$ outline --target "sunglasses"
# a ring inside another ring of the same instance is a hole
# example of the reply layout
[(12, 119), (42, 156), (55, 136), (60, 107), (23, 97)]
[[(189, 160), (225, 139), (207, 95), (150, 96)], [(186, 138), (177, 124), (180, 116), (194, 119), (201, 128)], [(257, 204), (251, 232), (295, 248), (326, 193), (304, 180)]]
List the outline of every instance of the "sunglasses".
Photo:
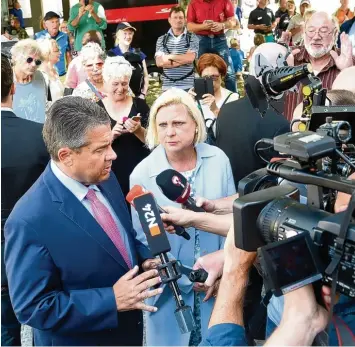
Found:
[(96, 66), (96, 68), (100, 68), (102, 67), (104, 63), (100, 62), (101, 63), (92, 64), (88, 64), (87, 63), (86, 68), (91, 69), (95, 68), (93, 67)]
[(222, 76), (218, 75), (205, 75), (201, 77), (206, 78), (210, 78), (214, 81), (216, 81)]
[(34, 58), (30, 57), (29, 56), (26, 60), (27, 63), (30, 64), (34, 61), (35, 61), (35, 65), (37, 66), (41, 65), (42, 61), (40, 60), (34, 60)]

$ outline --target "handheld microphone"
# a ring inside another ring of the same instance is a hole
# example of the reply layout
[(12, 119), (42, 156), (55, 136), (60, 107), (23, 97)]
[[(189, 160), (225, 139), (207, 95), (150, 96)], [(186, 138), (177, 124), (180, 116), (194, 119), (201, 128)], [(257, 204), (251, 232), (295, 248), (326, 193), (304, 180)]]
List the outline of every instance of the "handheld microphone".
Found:
[[(137, 185), (135, 185), (135, 187), (134, 185), (128, 194), (127, 193), (126, 200), (134, 207), (133, 201), (135, 198), (148, 192), (146, 189), (141, 186)], [(190, 240), (190, 236), (183, 227), (175, 225), (176, 224), (171, 223), (167, 223), (168, 225), (172, 225), (175, 229), (175, 233), (179, 236), (181, 236), (187, 240)], [(167, 213), (164, 209), (157, 204), (157, 207), (159, 211), (159, 213)]]
[(138, 214), (143, 230), (146, 235), (149, 247), (154, 256), (159, 256), (162, 264), (157, 267), (163, 284), (168, 284), (174, 296), (176, 304), (175, 316), (182, 334), (190, 332), (195, 329), (196, 326), (192, 312), (191, 307), (186, 305), (182, 297), (177, 281), (182, 276), (180, 269), (181, 263), (176, 260), (169, 260), (167, 253), (171, 250), (170, 244), (165, 231), (163, 225), (155, 200), (152, 194), (148, 192), (133, 199), (134, 206)]
[(185, 206), (189, 209), (195, 212), (206, 212), (203, 208), (196, 206), (196, 202), (190, 195), (191, 191), (191, 187), (186, 178), (181, 174), (175, 170), (171, 169), (167, 169), (161, 173), (156, 177), (156, 182), (166, 197), (171, 200), (181, 204)]

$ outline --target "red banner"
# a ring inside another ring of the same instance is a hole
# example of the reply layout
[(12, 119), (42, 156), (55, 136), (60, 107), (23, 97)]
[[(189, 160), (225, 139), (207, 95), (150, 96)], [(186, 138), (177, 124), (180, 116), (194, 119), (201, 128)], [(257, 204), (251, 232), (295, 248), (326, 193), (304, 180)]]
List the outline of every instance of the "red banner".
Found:
[(167, 19), (168, 18), (171, 7), (176, 6), (176, 2), (172, 4), (161, 5), (155, 6), (150, 6), (130, 8), (117, 9), (113, 9), (105, 10), (106, 17), (108, 23), (131, 22), (147, 21)]

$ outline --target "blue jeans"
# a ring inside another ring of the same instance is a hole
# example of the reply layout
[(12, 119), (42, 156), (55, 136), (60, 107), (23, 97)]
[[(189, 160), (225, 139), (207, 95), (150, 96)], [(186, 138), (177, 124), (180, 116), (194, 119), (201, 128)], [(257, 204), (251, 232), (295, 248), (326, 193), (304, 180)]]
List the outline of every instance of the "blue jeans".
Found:
[[(341, 295), (338, 302), (334, 307), (334, 314), (336, 315), (344, 321), (353, 333), (355, 330), (355, 299)], [(270, 336), (275, 329), (280, 323), (283, 310), (283, 297), (277, 298), (273, 297), (269, 304), (268, 309), (268, 316), (266, 326), (266, 338), (270, 337)], [(337, 337), (337, 333), (334, 324), (330, 324), (329, 337), (329, 342), (330, 346), (338, 346), (339, 342)]]
[(233, 92), (236, 92), (236, 77), (233, 64), (228, 46), (226, 37), (223, 33), (212, 38), (208, 36), (201, 35), (197, 35), (199, 39), (199, 48), (198, 57), (206, 53), (213, 53), (218, 55), (222, 57), (227, 65), (227, 74), (225, 80), (225, 85), (227, 89)]
[(13, 310), (8, 291), (1, 292), (1, 346), (21, 346), (21, 325), (18, 321)]

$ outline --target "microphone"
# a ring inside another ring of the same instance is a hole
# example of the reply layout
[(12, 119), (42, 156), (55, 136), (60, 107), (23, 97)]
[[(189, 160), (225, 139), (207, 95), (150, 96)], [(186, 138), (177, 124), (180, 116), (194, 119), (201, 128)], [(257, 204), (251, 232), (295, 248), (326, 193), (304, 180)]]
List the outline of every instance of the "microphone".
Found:
[(157, 267), (163, 284), (168, 284), (174, 296), (176, 304), (175, 316), (182, 334), (190, 332), (196, 328), (196, 326), (192, 312), (191, 307), (186, 305), (182, 297), (177, 281), (182, 275), (180, 268), (181, 264), (180, 261), (174, 260), (170, 261), (167, 254), (171, 249), (170, 244), (165, 231), (163, 225), (156, 202), (152, 194), (148, 192), (133, 199), (134, 206), (137, 212), (144, 232), (147, 238), (148, 244), (151, 251), (154, 256), (159, 256), (162, 264)]
[[(141, 186), (137, 185), (135, 185), (135, 187), (134, 185), (128, 194), (127, 193), (126, 200), (134, 207), (133, 201), (135, 198), (148, 192), (146, 189)], [(175, 225), (176, 224), (170, 223), (166, 223), (170, 226), (171, 225), (175, 228), (175, 233), (179, 236), (181, 236), (187, 240), (190, 240), (190, 236), (183, 227)], [(157, 207), (159, 211), (159, 213), (167, 213), (164, 209), (157, 204)]]
[(169, 199), (183, 205), (187, 208), (195, 212), (206, 212), (203, 208), (196, 206), (196, 202), (190, 195), (191, 191), (191, 187), (186, 178), (181, 174), (175, 170), (171, 169), (167, 169), (161, 173), (156, 177), (156, 182), (162, 191), (165, 196)]

